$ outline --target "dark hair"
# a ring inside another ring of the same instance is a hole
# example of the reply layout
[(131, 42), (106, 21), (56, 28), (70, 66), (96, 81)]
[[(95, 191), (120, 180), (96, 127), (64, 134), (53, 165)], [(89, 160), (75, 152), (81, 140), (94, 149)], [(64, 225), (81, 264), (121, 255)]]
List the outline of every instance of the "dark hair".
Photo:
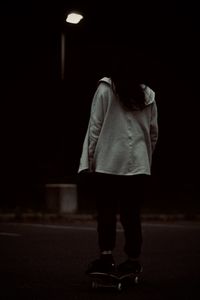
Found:
[(116, 78), (113, 76), (111, 77), (114, 87), (114, 88), (118, 96), (120, 101), (124, 107), (125, 108), (129, 110), (142, 110), (145, 106), (145, 92), (144, 94), (145, 87), (142, 86), (141, 83), (137, 82), (133, 79), (132, 80), (128, 78)]
[(116, 92), (119, 97), (119, 99), (123, 106), (128, 110), (142, 110), (145, 106), (145, 86), (143, 80), (142, 67), (138, 65), (136, 61), (134, 62), (130, 55), (126, 56), (126, 52), (122, 55), (113, 55), (111, 59), (110, 66), (110, 76), (112, 80)]

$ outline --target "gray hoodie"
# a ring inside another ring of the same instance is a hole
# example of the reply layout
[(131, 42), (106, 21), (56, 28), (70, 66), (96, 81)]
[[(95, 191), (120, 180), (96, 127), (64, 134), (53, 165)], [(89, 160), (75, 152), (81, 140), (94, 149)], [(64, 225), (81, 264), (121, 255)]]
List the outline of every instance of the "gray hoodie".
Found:
[(112, 82), (110, 78), (105, 77), (100, 80), (92, 101), (90, 118), (83, 146), (78, 172), (85, 170), (102, 173), (121, 175), (151, 174), (152, 152), (153, 154), (158, 137), (157, 108), (155, 100), (155, 92), (147, 86), (142, 85), (145, 89), (146, 107), (142, 110), (127, 111), (122, 106), (112, 86)]

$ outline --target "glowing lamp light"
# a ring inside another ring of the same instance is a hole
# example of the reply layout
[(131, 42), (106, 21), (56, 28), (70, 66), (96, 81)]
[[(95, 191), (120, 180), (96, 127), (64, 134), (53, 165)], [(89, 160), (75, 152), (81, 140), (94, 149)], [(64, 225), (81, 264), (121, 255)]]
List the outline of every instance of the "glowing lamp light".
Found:
[(73, 13), (68, 14), (67, 19), (66, 17), (66, 22), (69, 23), (74, 24), (78, 24), (83, 18), (83, 16), (81, 14), (73, 12)]

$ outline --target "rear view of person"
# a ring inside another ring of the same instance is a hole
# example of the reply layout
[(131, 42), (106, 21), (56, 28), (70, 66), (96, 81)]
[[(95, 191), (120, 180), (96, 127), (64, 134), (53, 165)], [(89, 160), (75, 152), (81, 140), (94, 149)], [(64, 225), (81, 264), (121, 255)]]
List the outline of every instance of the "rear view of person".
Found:
[(155, 99), (155, 92), (148, 86), (133, 78), (129, 72), (117, 72), (112, 72), (111, 76), (100, 79), (92, 101), (90, 117), (88, 127), (83, 145), (78, 173), (87, 172), (94, 172), (95, 184), (94, 188), (97, 213), (97, 225), (99, 253), (99, 258), (89, 264), (86, 273), (97, 272), (111, 272), (116, 269), (116, 263), (113, 255), (113, 251), (115, 247), (116, 235), (117, 214), (119, 213), (121, 223), (123, 227), (125, 240), (124, 251), (127, 257), (118, 266), (119, 272), (130, 272), (139, 273), (143, 267), (140, 259), (142, 248), (142, 235), (140, 213), (140, 209), (143, 202), (143, 194), (147, 187), (148, 179), (151, 174), (152, 156), (157, 142), (158, 136), (157, 107)]

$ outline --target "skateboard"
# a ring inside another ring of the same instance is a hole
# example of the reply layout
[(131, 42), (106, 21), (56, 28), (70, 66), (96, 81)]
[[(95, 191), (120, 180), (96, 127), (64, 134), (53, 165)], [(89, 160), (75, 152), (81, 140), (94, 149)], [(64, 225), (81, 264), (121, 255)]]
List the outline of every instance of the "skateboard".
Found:
[(138, 284), (139, 278), (139, 274), (131, 273), (124, 274), (116, 273), (108, 273), (94, 272), (87, 275), (91, 278), (92, 287), (93, 289), (102, 288), (114, 288), (118, 290), (118, 291), (122, 291), (123, 289), (133, 285)]

